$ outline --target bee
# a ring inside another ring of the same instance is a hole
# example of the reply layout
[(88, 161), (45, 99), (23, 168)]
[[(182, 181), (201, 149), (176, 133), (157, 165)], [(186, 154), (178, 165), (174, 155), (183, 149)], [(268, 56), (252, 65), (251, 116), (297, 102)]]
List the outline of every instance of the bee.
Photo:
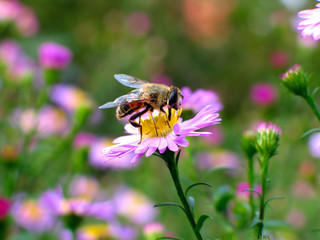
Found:
[[(99, 107), (99, 109), (105, 109), (110, 108), (117, 107), (116, 112), (116, 116), (119, 120), (130, 115), (129, 122), (132, 126), (140, 129), (140, 134), (142, 139), (142, 125), (135, 121), (138, 117), (140, 121), (142, 115), (148, 112), (151, 113), (155, 110), (159, 110), (160, 112), (165, 114), (169, 126), (171, 129), (169, 122), (171, 118), (171, 110), (172, 108), (176, 110), (180, 108), (183, 97), (182, 93), (178, 87), (172, 86), (171, 87), (161, 84), (150, 83), (146, 81), (124, 74), (115, 74), (114, 76), (117, 81), (124, 85), (135, 89), (125, 95), (119, 97), (112, 102), (109, 102)], [(154, 124), (157, 135), (158, 135), (156, 125), (154, 120), (152, 114), (150, 114)], [(168, 116), (166, 112), (165, 113), (164, 107), (168, 107)]]

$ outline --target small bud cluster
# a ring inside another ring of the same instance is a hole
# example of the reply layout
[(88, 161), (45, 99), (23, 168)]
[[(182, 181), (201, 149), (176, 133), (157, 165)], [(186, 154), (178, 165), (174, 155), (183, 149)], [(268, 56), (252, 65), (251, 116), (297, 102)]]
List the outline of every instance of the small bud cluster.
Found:
[(279, 76), (282, 80), (282, 84), (291, 92), (299, 96), (304, 97), (308, 96), (308, 88), (309, 76), (305, 73), (301, 67), (301, 66), (296, 64), (291, 68), (290, 68), (284, 73)]
[(255, 144), (256, 149), (259, 155), (268, 158), (268, 159), (272, 157), (275, 153), (278, 147), (279, 143), (279, 139), (282, 132), (278, 126), (274, 124), (263, 122), (259, 124), (257, 128), (257, 132)]

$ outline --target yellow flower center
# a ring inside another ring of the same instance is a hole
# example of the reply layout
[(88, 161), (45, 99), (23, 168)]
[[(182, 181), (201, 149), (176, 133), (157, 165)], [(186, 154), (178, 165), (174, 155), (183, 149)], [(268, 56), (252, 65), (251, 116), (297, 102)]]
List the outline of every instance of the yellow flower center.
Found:
[(81, 231), (87, 236), (92, 238), (101, 239), (108, 239), (108, 238), (110, 235), (107, 225), (103, 224), (96, 224), (92, 225), (87, 225), (81, 228)]
[(182, 109), (177, 110), (171, 109), (171, 118), (169, 121), (168, 116), (168, 111), (167, 109), (165, 113), (160, 112), (158, 115), (154, 116), (150, 112), (149, 117), (150, 118), (145, 119), (141, 119), (140, 123), (142, 126), (142, 140), (144, 140), (148, 138), (163, 137), (167, 136), (168, 134), (172, 132), (173, 127), (178, 121), (182, 111)]
[(43, 208), (39, 207), (37, 202), (33, 200), (26, 200), (22, 205), (22, 213), (24, 217), (30, 220), (39, 220), (44, 217), (45, 213)]

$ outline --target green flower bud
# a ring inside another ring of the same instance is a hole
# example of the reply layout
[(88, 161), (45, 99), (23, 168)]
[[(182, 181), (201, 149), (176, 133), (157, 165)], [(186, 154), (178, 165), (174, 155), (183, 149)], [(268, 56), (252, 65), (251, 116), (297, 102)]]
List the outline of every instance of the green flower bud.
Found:
[(294, 94), (299, 96), (304, 97), (308, 96), (308, 87), (309, 77), (302, 69), (300, 65), (294, 65), (293, 67), (288, 69), (286, 73), (281, 74), (280, 77), (282, 79), (282, 83), (288, 90)]

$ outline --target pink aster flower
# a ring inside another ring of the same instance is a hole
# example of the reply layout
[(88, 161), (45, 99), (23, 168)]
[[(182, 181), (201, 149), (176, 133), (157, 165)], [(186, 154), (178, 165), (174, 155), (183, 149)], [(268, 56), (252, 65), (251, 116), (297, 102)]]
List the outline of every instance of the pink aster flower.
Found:
[(114, 215), (114, 207), (112, 203), (108, 201), (100, 202), (91, 202), (90, 200), (83, 198), (74, 198), (68, 199), (64, 197), (61, 187), (55, 188), (57, 189), (47, 191), (42, 195), (41, 200), (42, 204), (46, 207), (46, 209), (56, 216), (63, 216), (73, 214), (79, 216), (89, 216), (94, 217), (98, 219), (105, 220), (112, 220)]
[(219, 98), (218, 94), (210, 90), (200, 89), (195, 90), (193, 93), (189, 87), (182, 87), (181, 91), (184, 97), (181, 107), (184, 109), (190, 109), (194, 112), (197, 113), (202, 110), (202, 109), (208, 105), (211, 105), (215, 107), (220, 110), (224, 107), (223, 106), (220, 101)]
[(311, 36), (312, 36), (313, 40), (316, 41), (320, 39), (320, 11), (319, 6), (320, 8), (320, 3), (316, 4), (317, 8), (313, 9), (309, 9), (298, 12), (298, 17), (302, 19), (304, 19), (298, 24), (297, 29), (302, 31), (300, 35), (304, 38)]
[(218, 113), (219, 108), (215, 107), (209, 105), (200, 111), (194, 118), (184, 121), (180, 120), (181, 109), (177, 111), (174, 110), (168, 125), (168, 123), (165, 114), (159, 114), (154, 117), (154, 121), (149, 118), (141, 120), (142, 130), (142, 136), (140, 136), (139, 129), (135, 128), (128, 124), (124, 127), (129, 135), (120, 137), (114, 140), (115, 145), (104, 148), (102, 151), (109, 160), (129, 155), (132, 158), (131, 163), (135, 162), (144, 155), (148, 157), (158, 150), (162, 154), (168, 149), (173, 152), (178, 152), (181, 147), (187, 147), (189, 144), (185, 137), (196, 136), (207, 136), (213, 134), (208, 132), (196, 132), (200, 129), (212, 125), (219, 124), (221, 120)]
[(267, 83), (258, 83), (254, 85), (253, 85), (250, 91), (250, 97), (251, 99), (256, 105), (261, 106), (269, 106), (273, 104), (277, 99), (277, 91), (275, 87), (271, 84)]
[(71, 51), (67, 48), (59, 44), (52, 42), (46, 42), (41, 45), (39, 49), (39, 61), (41, 66), (45, 68), (54, 69), (60, 70), (66, 68), (67, 66), (70, 62), (72, 58), (72, 54)]

